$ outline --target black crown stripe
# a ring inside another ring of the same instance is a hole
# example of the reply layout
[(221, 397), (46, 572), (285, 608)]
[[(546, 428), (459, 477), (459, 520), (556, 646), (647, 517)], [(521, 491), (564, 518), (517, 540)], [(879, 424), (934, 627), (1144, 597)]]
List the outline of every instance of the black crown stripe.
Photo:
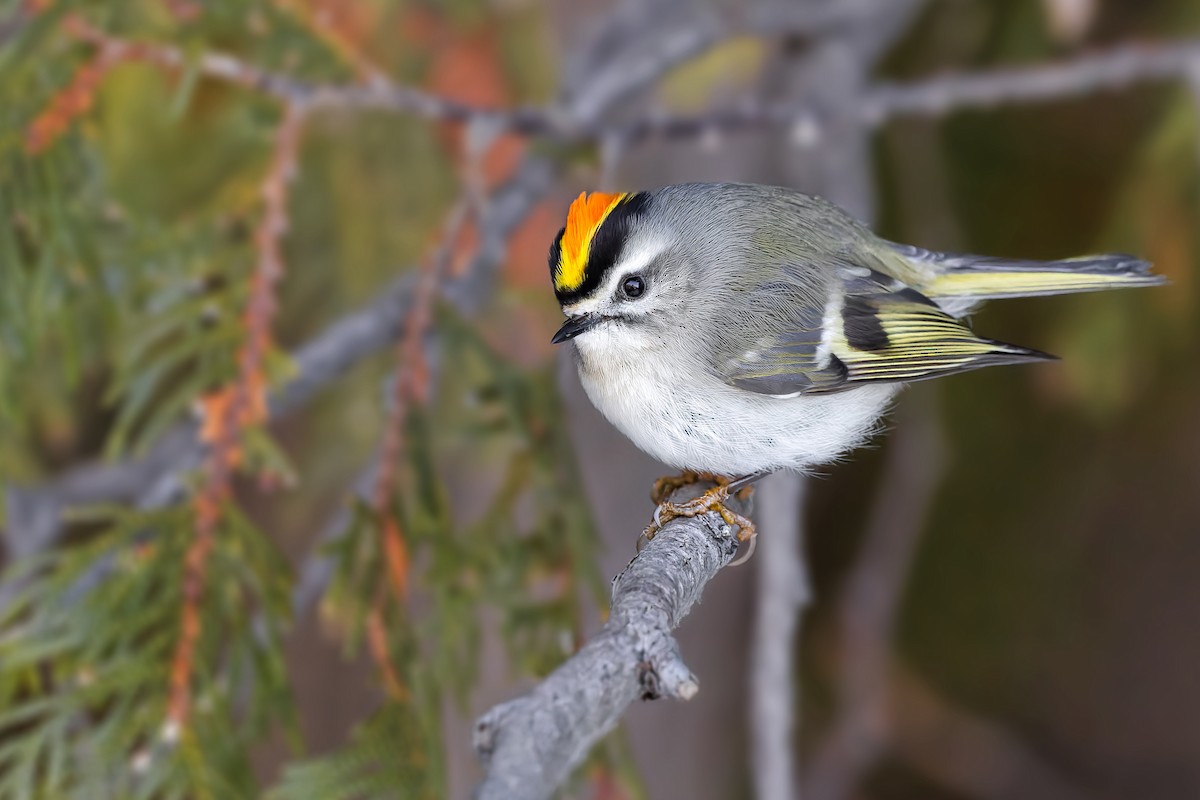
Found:
[[(592, 294), (604, 281), (607, 275), (619, 260), (630, 231), (635, 220), (646, 211), (650, 203), (650, 193), (639, 192), (630, 195), (613, 208), (592, 238), (589, 247), (588, 258), (584, 271), (584, 279), (580, 286), (572, 291), (555, 291), (561, 305), (572, 304)], [(562, 231), (550, 249), (550, 263), (552, 275), (557, 273), (561, 259), (561, 245)]]

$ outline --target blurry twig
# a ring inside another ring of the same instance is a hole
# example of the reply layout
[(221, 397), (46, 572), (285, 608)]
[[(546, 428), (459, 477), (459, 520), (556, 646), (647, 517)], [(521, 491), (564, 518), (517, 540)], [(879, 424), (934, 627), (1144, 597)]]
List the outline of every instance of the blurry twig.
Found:
[[(459, 203), (450, 214), (442, 242), (423, 267), (418, 279), (410, 311), (405, 321), (404, 331), (396, 345), (396, 367), (390, 393), (390, 406), (382, 446), (380, 464), (372, 489), (372, 506), (385, 522), (389, 538), (398, 539), (401, 535), (390, 512), (397, 468), (403, 446), (404, 423), (411, 405), (427, 401), (431, 377), (423, 348), (424, 339), (432, 322), (433, 306), (437, 296), (437, 288), (466, 217), (467, 203)], [(390, 577), (398, 597), (404, 596), (406, 577), (393, 570)], [(404, 544), (393, 542), (391, 551), (385, 545), (384, 552), (396, 552)], [(406, 561), (406, 557), (396, 555), (396, 559)]]
[[(70, 508), (109, 502), (133, 502), (148, 506), (162, 506), (184, 495), (183, 477), (202, 463), (204, 450), (195, 439), (196, 424), (184, 422), (155, 443), (145, 457), (117, 463), (84, 465), (42, 485), (26, 487), (9, 486), (6, 492), (6, 533), (14, 555), (29, 556), (53, 546), (61, 536), (64, 524), (63, 513)], [(291, 355), (296, 374), (269, 395), (269, 414), (274, 420), (299, 409), (358, 362), (395, 342), (410, 308), (415, 276), (404, 276), (385, 288), (373, 303), (338, 320)], [(489, 200), (489, 223), (505, 234), (516, 227), (550, 184), (553, 172), (545, 161), (528, 165)], [(441, 287), (458, 305), (469, 307), (477, 301), (478, 287), (496, 263), (477, 255), (462, 278)]]
[(795, 650), (801, 615), (811, 596), (804, 550), (804, 524), (803, 513), (806, 477), (791, 473), (777, 473), (764, 480), (759, 489), (757, 521), (764, 534), (758, 560), (756, 619), (750, 658), (751, 733), (750, 750), (757, 800), (791, 800), (795, 789), (793, 737), (796, 675)]
[[(675, 27), (652, 49), (642, 49), (628, 59), (613, 59), (559, 105), (494, 108), (474, 106), (397, 83), (374, 71), (363, 84), (334, 85), (314, 83), (263, 70), (232, 55), (208, 52), (193, 59), (174, 46), (124, 40), (102, 32), (74, 15), (65, 22), (70, 35), (100, 48), (104, 64), (137, 59), (176, 71), (190, 65), (206, 77), (233, 83), (289, 103), (327, 110), (388, 110), (439, 122), (486, 125), (494, 131), (569, 142), (583, 141), (626, 148), (649, 138), (690, 139), (741, 130), (780, 127), (820, 131), (824, 110), (804, 104), (769, 104), (751, 100), (733, 107), (713, 109), (692, 116), (651, 112), (622, 123), (607, 123), (602, 111), (656, 80), (672, 68), (737, 35), (814, 35), (833, 31), (852, 23), (860, 11), (793, 11), (778, 17), (762, 12), (744, 18), (709, 15)], [(940, 76), (907, 84), (878, 84), (865, 87), (852, 112), (868, 125), (877, 125), (897, 116), (946, 114), (961, 110), (1045, 101), (1123, 87), (1145, 81), (1179, 79), (1193, 81), (1200, 70), (1200, 41), (1186, 40), (1169, 43), (1128, 45), (1045, 65)]]
[[(624, 31), (619, 18), (601, 29), (600, 41), (620, 40), (627, 46), (619, 54), (605, 48), (603, 62), (580, 71), (587, 57), (575, 59), (577, 79), (565, 81), (559, 102), (543, 107), (491, 108), (464, 103), (393, 81), (368, 64), (362, 65), (365, 84), (321, 84), (266, 70), (232, 55), (207, 51), (194, 56), (172, 45), (129, 40), (108, 34), (74, 13), (64, 20), (65, 31), (77, 40), (91, 44), (110, 56), (147, 62), (170, 70), (195, 69), (200, 75), (248, 88), (288, 104), (302, 105), (310, 109), (369, 109), (411, 114), (431, 121), (451, 123), (485, 122), (496, 132), (569, 141), (599, 141), (611, 133), (626, 133), (626, 128), (602, 125), (607, 110), (655, 82), (672, 69), (735, 37), (748, 35), (764, 37), (827, 35), (863, 19), (873, 2), (819, 3), (810, 6), (752, 7), (723, 12), (697, 10), (685, 4), (686, 14), (655, 14), (660, 24), (650, 33), (640, 26)], [(626, 9), (649, 8), (645, 3), (628, 3)], [(652, 130), (635, 125), (630, 131)], [(292, 6), (288, 0), (277, 0), (282, 6)]]
[(1171, 42), (1124, 45), (1051, 64), (1007, 69), (997, 69), (974, 74), (950, 74), (907, 85), (878, 84), (865, 99), (864, 113), (869, 120), (876, 121), (899, 115), (941, 115), (959, 110), (994, 107), (1009, 104), (1041, 102), (1105, 90), (1116, 90), (1141, 82), (1160, 80), (1189, 79), (1200, 67), (1200, 41), (1191, 39)]
[[(562, 108), (525, 107), (504, 109), (478, 107), (434, 94), (378, 76), (365, 84), (319, 84), (264, 70), (232, 55), (207, 51), (194, 59), (175, 46), (125, 40), (100, 31), (79, 17), (70, 17), (66, 24), (67, 31), (79, 40), (95, 45), (109, 58), (144, 61), (171, 70), (180, 70), (190, 65), (205, 77), (234, 84), (290, 104), (301, 104), (313, 110), (383, 110), (411, 115), (435, 122), (489, 124), (496, 132), (568, 140), (595, 138), (594, 130), (575, 122), (578, 117), (591, 118), (594, 107), (606, 107), (638, 83), (632, 81), (620, 83), (619, 90), (600, 82), (588, 86), (578, 103)], [(652, 76), (661, 75), (681, 58), (693, 54), (691, 47), (676, 55), (669, 49), (656, 53), (654, 60), (638, 71), (650, 73), (651, 66), (661, 70)]]
[[(715, 109), (693, 117), (679, 117), (652, 113), (627, 123), (606, 124), (603, 111), (664, 76), (669, 70), (738, 35), (776, 36), (823, 35), (854, 22), (863, 12), (852, 5), (845, 11), (839, 4), (837, 12), (831, 7), (702, 15), (669, 28), (653, 48), (642, 48), (625, 58), (609, 58), (604, 67), (576, 88), (567, 87), (565, 101), (545, 107), (489, 108), (463, 103), (392, 81), (375, 71), (366, 83), (342, 85), (314, 83), (267, 71), (236, 57), (207, 51), (194, 58), (170, 45), (130, 41), (104, 33), (75, 15), (66, 20), (66, 30), (75, 38), (94, 45), (110, 56), (143, 61), (175, 71), (189, 66), (205, 77), (235, 84), (288, 103), (302, 104), (314, 110), (383, 110), (414, 115), (434, 122), (485, 124), (496, 132), (564, 141), (620, 142), (627, 146), (647, 138), (693, 138), (717, 131), (795, 124), (811, 116), (811, 110), (750, 104), (731, 109)], [(879, 102), (866, 104), (876, 112)]]
[(348, 33), (344, 25), (339, 25), (339, 13), (347, 5), (338, 0), (274, 0), (274, 5), (308, 28), (316, 38), (322, 42), (353, 70), (361, 82), (369, 84), (379, 83), (386, 80), (384, 73), (363, 51), (359, 44)]
[[(789, 147), (779, 154), (788, 171), (788, 181), (824, 195), (865, 220), (873, 218), (876, 205), (874, 176), (869, 171), (870, 128), (859, 115), (862, 96), (869, 90), (873, 64), (908, 27), (922, 6), (921, 0), (869, 0), (860, 4), (872, 20), (839, 37), (829, 37), (800, 52), (781, 52), (783, 68), (771, 93), (791, 105), (822, 109), (823, 119), (808, 111), (789, 126)], [(803, 511), (797, 498), (791, 520), (780, 514), (788, 543), (762, 565), (764, 582), (773, 583), (772, 589), (761, 587), (754, 671), (766, 670), (768, 654), (774, 653), (775, 673), (755, 689), (752, 724), (761, 738), (751, 751), (756, 786), (763, 797), (800, 797), (795, 766), (795, 749), (789, 735), (794, 716), (793, 690), (784, 682), (799, 680), (793, 654), (797, 650), (807, 578), (803, 549)], [(790, 151), (820, 145), (820, 158), (797, 159)], [(780, 706), (772, 706), (771, 689), (781, 693)], [(784, 641), (769, 640), (773, 633)]]
[[(339, 504), (336, 511), (324, 525), (309, 549), (309, 554), (301, 566), (292, 594), (292, 604), (293, 616), (298, 620), (304, 617), (324, 592), (333, 574), (333, 561), (322, 551), (324, 546), (345, 533), (351, 522), (352, 514), (352, 502), (348, 500)], [(368, 502), (379, 471), (380, 460), (377, 454), (356, 478), (348, 489), (347, 494), (364, 502)]]
[[(907, 84), (882, 83), (867, 87), (853, 112), (864, 124), (875, 126), (902, 116), (940, 116), (960, 111), (1050, 101), (1108, 90), (1116, 90), (1147, 81), (1176, 80), (1196, 81), (1200, 70), (1200, 40), (1184, 40), (1170, 43), (1129, 45), (1045, 65), (939, 76)], [(795, 130), (799, 139), (802, 131), (815, 130), (819, 136), (827, 112), (807, 104), (774, 104), (748, 100), (740, 104), (689, 115), (649, 113), (609, 129), (606, 133), (628, 146), (649, 139), (697, 139), (712, 135), (774, 127)]]
[(667, 524), (614, 581), (611, 609), (605, 628), (527, 694), (492, 708), (476, 722), (475, 745), (487, 772), (475, 795), (480, 800), (542, 798), (550, 796), (599, 739), (615, 727), (627, 706), (635, 699), (667, 696), (687, 700), (699, 690), (698, 681), (681, 659), (672, 631), (698, 600), (706, 584), (731, 561), (738, 548), (731, 532), (715, 513), (693, 518), (679, 518)]
[[(63, 531), (62, 513), (66, 508), (109, 501), (162, 505), (182, 495), (182, 476), (200, 464), (203, 454), (193, 441), (193, 425), (186, 424), (174, 429), (153, 445), (145, 458), (114, 464), (85, 465), (39, 487), (6, 487), (6, 532), (13, 554), (31, 555), (54, 545)], [(294, 355), (298, 375), (271, 394), (270, 413), (274, 419), (297, 408), (359, 360), (394, 341), (408, 309), (412, 284), (407, 278), (391, 285), (374, 304), (337, 322)], [(568, 80), (563, 88), (563, 110), (535, 114), (559, 131), (567, 120), (585, 117), (594, 112), (581, 110), (603, 108), (653, 82), (678, 63), (719, 42), (708, 35), (692, 46), (654, 56), (655, 69), (641, 68), (632, 72), (619, 62), (609, 68), (623, 74), (604, 83)], [(540, 156), (527, 156), (511, 181), (488, 199), (480, 242), (502, 241), (522, 220), (552, 182), (558, 166)], [(282, 76), (267, 73), (231, 56), (209, 53), (199, 56), (195, 66), (204, 75), (250, 88), (311, 109), (340, 96), (338, 88), (322, 89)], [(477, 308), (488, 294), (490, 273), (503, 255), (497, 247), (481, 247), (461, 277), (443, 284), (442, 293), (457, 307), (468, 312)], [(177, 70), (190, 62), (182, 51), (169, 46), (124, 42), (95, 29), (76, 16), (66, 22), (71, 35), (100, 47), (122, 47), (131, 56)], [(394, 109), (451, 121), (460, 113), (469, 116), (470, 107), (452, 103), (406, 87), (395, 87)], [(387, 88), (351, 86), (349, 96), (380, 98), (389, 93)], [(826, 15), (813, 15), (811, 25), (833, 24)], [(806, 15), (799, 14), (793, 23), (800, 30)], [(505, 114), (491, 110), (480, 110), (484, 114)]]
[(601, 124), (608, 109), (654, 82), (676, 66), (695, 58), (737, 36), (812, 38), (833, 35), (868, 17), (878, 0), (843, 0), (839, 2), (789, 3), (739, 3), (723, 11), (701, 4), (662, 2), (628, 2), (612, 16), (609, 24), (594, 37), (590, 47), (567, 69), (571, 80), (586, 90), (566, 93), (572, 112), (558, 135), (602, 141), (607, 131)]
[(404, 427), (411, 406), (427, 402), (431, 377), (423, 346), (431, 324), (438, 286), (466, 220), (469, 204), (464, 199), (449, 214), (441, 244), (422, 267), (404, 329), (396, 347), (396, 365), (390, 393), (390, 405), (379, 462), (372, 489), (371, 502), (379, 521), (385, 580), (380, 583), (367, 616), (368, 642), (372, 655), (384, 678), (385, 686), (394, 699), (405, 699), (407, 690), (392, 663), (387, 644), (385, 617), (385, 607), (389, 588), (396, 602), (403, 603), (407, 599), (410, 557), (404, 533), (392, 507), (398, 467), (404, 446)]
[(268, 415), (266, 361), (271, 349), (271, 326), (277, 307), (276, 285), (285, 272), (280, 243), (287, 229), (287, 187), (295, 172), (304, 117), (300, 107), (289, 105), (277, 131), (271, 163), (262, 185), (264, 211), (254, 237), (258, 257), (244, 314), (245, 338), (238, 352), (238, 376), (228, 387), (204, 399), (204, 421), (197, 435), (206, 449), (202, 481), (192, 500), (196, 523), (195, 535), (185, 555), (183, 601), (179, 636), (171, 662), (168, 716), (172, 726), (183, 727), (188, 722), (195, 646), (200, 638), (203, 596), (208, 559), (226, 503), (231, 497), (233, 475), (243, 459), (243, 431), (266, 421)]
[(44, 151), (62, 135), (76, 118), (86, 113), (94, 103), (96, 93), (104, 79), (111, 70), (129, 57), (128, 49), (115, 45), (100, 47), (88, 62), (77, 68), (70, 82), (58, 91), (42, 111), (27, 127), (25, 138), (25, 148), (27, 153), (34, 155)]
[(98, 47), (102, 53), (116, 54), (127, 60), (138, 60), (173, 71), (191, 67), (204, 77), (238, 85), (288, 104), (303, 105), (311, 109), (371, 109), (396, 111), (442, 122), (465, 122), (475, 117), (496, 117), (505, 129), (534, 134), (544, 123), (539, 121), (544, 115), (531, 111), (501, 111), (478, 108), (391, 81), (377, 72), (372, 72), (368, 81), (362, 84), (328, 85), (309, 82), (262, 69), (238, 57), (223, 53), (205, 52), (195, 57), (174, 46), (148, 42), (132, 41), (111, 35), (93, 26), (78, 16), (70, 16), (64, 23), (66, 31), (75, 38)]
[(839, 710), (831, 731), (808, 765), (803, 783), (808, 795), (819, 800), (847, 798), (883, 752), (888, 738), (887, 704), (893, 630), (903, 596), (903, 588), (917, 549), (922, 527), (941, 477), (944, 459), (944, 446), (931, 393), (908, 398), (887, 454), (883, 479), (854, 568), (847, 579), (838, 604), (839, 633), (841, 640), (835, 692)]

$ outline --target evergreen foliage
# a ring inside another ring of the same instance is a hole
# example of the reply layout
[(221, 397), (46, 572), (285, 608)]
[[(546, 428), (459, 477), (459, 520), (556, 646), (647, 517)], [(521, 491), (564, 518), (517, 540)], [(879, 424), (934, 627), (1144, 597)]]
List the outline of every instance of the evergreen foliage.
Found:
[[(9, 41), (0, 46), (4, 134), (0, 139), (0, 220), (0, 466), (7, 477), (34, 479), (80, 457), (133, 458), (201, 409), (201, 438), (215, 452), (166, 505), (77, 509), (70, 520), (71, 545), (11, 566), (0, 611), (0, 797), (289, 798), (442, 797), (447, 789), (440, 728), (445, 699), (463, 705), (478, 675), (482, 614), (497, 622), (513, 667), (532, 676), (546, 673), (578, 644), (585, 607), (603, 606), (605, 588), (592, 567), (596, 535), (579, 491), (552, 368), (519, 366), (448, 309), (439, 311), (432, 362), (456, 365), (435, 375), (432, 403), (400, 409), (404, 445), (396, 463), (383, 465), (389, 503), (380, 509), (367, 496), (354, 501), (350, 525), (316, 554), (334, 565), (321, 607), (351, 658), (366, 650), (378, 667), (382, 702), (335, 753), (309, 754), (300, 734), (283, 654), (292, 616), (293, 571), (262, 523), (241, 509), (258, 484), (289, 487), (311, 478), (294, 467), (272, 428), (230, 411), (237, 438), (222, 446), (219, 401), (241, 382), (244, 402), (261, 404), (264, 388), (294, 371), (282, 349), (267, 351), (262, 386), (246, 379), (244, 351), (253, 330), (273, 323), (285, 338), (307, 336), (428, 246), (425, 237), (450, 196), (454, 154), (422, 124), (365, 116), (347, 131), (320, 115), (306, 121), (299, 189), (291, 191), (292, 232), (282, 239), (289, 275), (278, 321), (254, 306), (253, 268), (266, 246), (255, 231), (267, 210), (260, 196), (282, 112), (269, 97), (200, 75), (203, 53), (228, 53), (262, 69), (312, 81), (352, 84), (365, 64), (359, 49), (377, 25), (418, 24), (429, 12), (415, 6), (364, 3), (358, 16), (339, 17), (336, 4), (292, 2), (6, 3)], [(412, 211), (413, 222), (391, 239), (352, 225), (344, 236), (328, 229), (348, 191), (357, 209), (372, 207), (363, 194)], [(500, 479), (469, 519), (456, 509), (445, 482), (482, 453)], [(275, 786), (262, 785), (251, 754), (282, 730), (295, 755)], [(174, 46), (185, 55), (180, 69), (167, 69), (133, 45), (111, 49), (86, 39), (89, 30), (126, 42)], [(399, 360), (348, 376), (343, 391), (367, 396), (387, 371), (418, 368)], [(370, 429), (334, 434), (364, 460), (376, 435)], [(479, 25), (481, 11), (465, 3), (442, 25)], [(428, 66), (406, 53), (387, 68), (415, 78)], [(311, 253), (302, 246), (314, 230), (343, 251)], [(239, 476), (232, 494), (212, 482), (214, 464)], [(596, 758), (631, 779), (615, 745)], [(202, 518), (212, 513), (211, 551), (196, 547)], [(379, 158), (385, 140), (387, 165), (366, 174), (361, 153)], [(382, 427), (388, 412), (381, 402), (366, 415)], [(179, 648), (194, 623), (195, 649)], [(333, 456), (325, 470), (354, 466)]]
[[(603, 615), (608, 586), (597, 572), (597, 537), (582, 489), (546, 336), (559, 312), (545, 287), (544, 254), (561, 209), (531, 205), (525, 250), (489, 268), (487, 297), (468, 314), (430, 295), (409, 300), (433, 319), (404, 333), (395, 358), (364, 359), (288, 420), (267, 419), (267, 393), (297, 372), (288, 354), (403, 275), (417, 285), (441, 243), (450, 281), (471, 271), (484, 214), (474, 207), (467, 236), (433, 239), (459, 195), (484, 206), (528, 152), (562, 167), (623, 153), (621, 136), (517, 137), (388, 108), (309, 110), (236, 69), (312, 85), (365, 88), (377, 76), (484, 108), (523, 107), (551, 96), (556, 54), (539, 4), (416, 0), (0, 0), (0, 476), (7, 488), (48, 481), (77, 466), (135, 459), (175, 436), (198, 452), (172, 492), (141, 491), (129, 504), (74, 508), (55, 549), (7, 566), (0, 588), (0, 798), (441, 798), (450, 788), (442, 725), (447, 708), (465, 711), (493, 630), (516, 680), (544, 675), (581, 644), (584, 622)], [(1052, 667), (1045, 642), (1077, 633), (1078, 608), (1060, 601), (1094, 580), (1097, 595), (1118, 583), (1079, 553), (1100, 495), (1162, 490), (1155, 467), (1194, 415), (1196, 341), (1195, 98), (1182, 83), (1051, 107), (1004, 108), (892, 122), (877, 129), (883, 234), (941, 246), (1040, 258), (1117, 248), (1145, 254), (1176, 284), (1170, 293), (1072, 298), (986, 310), (988, 325), (1067, 357), (1059, 372), (1016, 378), (981, 375), (943, 388), (949, 437), (961, 454), (934, 513), (896, 639), (920, 666), (986, 708), (998, 671), (1033, 686)], [(883, 82), (1048, 58), (1069, 45), (1049, 41), (1038, 3), (935, 2), (874, 76)], [(377, 706), (330, 750), (307, 743), (284, 653), (299, 617), (296, 567), (328, 562), (318, 613), (347, 656), (373, 667)], [(853, 561), (873, 467), (869, 451), (845, 481), (815, 489), (813, 558), (842, 569)], [(711, 87), (750, 80), (772, 61), (759, 40), (743, 36), (662, 79), (665, 114), (692, 112)], [(631, 757), (619, 736), (608, 739), (576, 777), (599, 797), (638, 797)], [(1152, 11), (1111, 3), (1109, 29), (1196, 30), (1200, 16), (1185, 2)], [(738, 106), (677, 127), (706, 160)], [(1068, 579), (1027, 585), (1030, 560), (1045, 568), (1086, 563)], [(996, 423), (1016, 398), (1044, 407), (1018, 428)], [(281, 739), (291, 751), (278, 776), (258, 756)], [(313, 529), (345, 509), (349, 522), (311, 549)], [(279, 132), (299, 115), (294, 177)], [(1106, 424), (1112, 456), (1079, 469), (1079, 453), (1099, 452)], [(419, 372), (424, 393), (380, 392)], [(346, 496), (356, 473), (374, 476), (374, 490)], [(224, 78), (205, 72), (205, 56), (226, 55)], [(1168, 502), (1154, 528), (1181, 529)], [(821, 120), (795, 117), (794, 140)], [(1163, 396), (1161, 422), (1143, 411)]]

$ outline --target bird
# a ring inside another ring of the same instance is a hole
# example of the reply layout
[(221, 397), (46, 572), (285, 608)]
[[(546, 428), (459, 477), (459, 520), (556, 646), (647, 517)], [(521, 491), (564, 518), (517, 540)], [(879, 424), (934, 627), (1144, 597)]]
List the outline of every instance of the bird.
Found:
[[(963, 318), (985, 300), (1157, 285), (1164, 282), (1147, 261), (1121, 253), (1042, 261), (939, 252), (885, 240), (835, 204), (791, 188), (744, 183), (683, 183), (644, 191), (581, 193), (569, 206), (565, 223), (550, 247), (548, 258), (554, 294), (566, 318), (551, 342), (573, 344), (581, 386), (597, 409), (642, 451), (682, 474), (657, 481), (651, 496), (658, 509), (642, 537), (648, 541), (668, 519), (715, 511), (746, 541), (755, 535), (752, 521), (726, 507), (729, 496), (776, 470), (808, 471), (836, 460), (873, 437), (897, 392), (907, 383), (993, 366), (1051, 360), (1044, 352), (975, 335)], [(665, 502), (674, 488), (702, 480), (716, 486), (688, 503)]]

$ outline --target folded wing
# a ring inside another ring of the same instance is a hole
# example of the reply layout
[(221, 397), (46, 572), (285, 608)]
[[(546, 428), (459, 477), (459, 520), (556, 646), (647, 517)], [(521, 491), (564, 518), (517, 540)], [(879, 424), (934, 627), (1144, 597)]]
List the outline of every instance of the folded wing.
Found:
[(823, 309), (809, 309), (796, 317), (803, 322), (796, 329), (764, 335), (724, 364), (724, 378), (734, 386), (758, 393), (779, 396), (840, 391), (862, 383), (912, 381), (932, 378), (989, 366), (1047, 360), (1053, 357), (1025, 348), (976, 336), (967, 326), (938, 307), (932, 300), (888, 275), (860, 267), (839, 267), (840, 292), (832, 291)]

